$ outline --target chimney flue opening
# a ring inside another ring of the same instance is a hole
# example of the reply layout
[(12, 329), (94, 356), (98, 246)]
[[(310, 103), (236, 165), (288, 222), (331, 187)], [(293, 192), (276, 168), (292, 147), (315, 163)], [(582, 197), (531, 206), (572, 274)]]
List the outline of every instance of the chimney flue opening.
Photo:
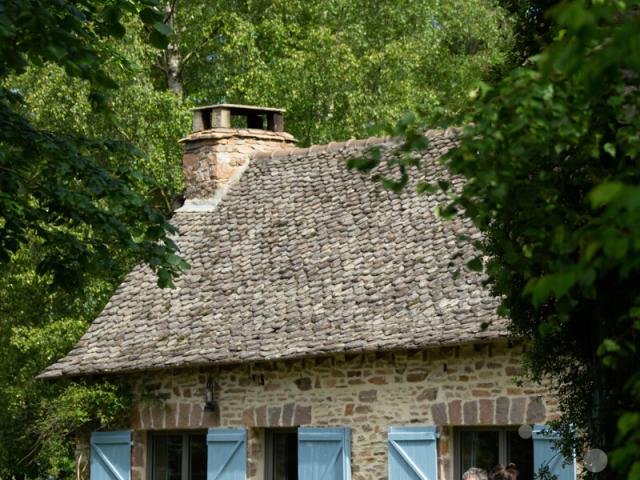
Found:
[(268, 108), (252, 106), (229, 104), (219, 104), (194, 108), (192, 109), (193, 115), (192, 130), (194, 133), (199, 131), (220, 128), (233, 128), (234, 118), (241, 117), (246, 124), (246, 128), (265, 130), (275, 132), (284, 132), (284, 124), (283, 109)]

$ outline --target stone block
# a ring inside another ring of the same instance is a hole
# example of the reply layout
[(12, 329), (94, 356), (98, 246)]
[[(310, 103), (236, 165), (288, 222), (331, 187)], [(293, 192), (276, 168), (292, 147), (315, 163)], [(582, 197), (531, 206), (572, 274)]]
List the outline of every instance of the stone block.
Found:
[(377, 385), (383, 385), (387, 383), (385, 377), (381, 376), (377, 376), (368, 379), (368, 382)]
[(190, 424), (189, 419), (191, 411), (191, 405), (187, 403), (179, 403), (178, 406), (178, 423), (177, 428), (189, 428)]
[(293, 424), (293, 419), (294, 415), (295, 405), (294, 403), (286, 403), (283, 408), (282, 415), (282, 426), (292, 426)]
[(244, 409), (242, 415), (242, 424), (247, 427), (250, 428), (255, 426), (254, 411), (252, 408), (247, 408), (249, 409)]
[(437, 425), (444, 425), (448, 424), (446, 403), (437, 403), (431, 406), (431, 410), (433, 422)]
[(167, 402), (165, 408), (165, 425), (167, 429), (172, 429), (177, 428), (177, 404), (173, 402)]
[(495, 404), (494, 400), (486, 399), (480, 399), (479, 402), (480, 419), (480, 423), (484, 425), (494, 425), (494, 416)]
[(427, 372), (412, 372), (407, 374), (407, 381), (410, 382), (423, 382), (427, 377)]
[(453, 400), (448, 403), (449, 419), (451, 425), (463, 425), (462, 412), (462, 404), (460, 400)]
[(525, 420), (524, 416), (525, 412), (526, 398), (524, 397), (520, 397), (511, 399), (510, 423), (518, 425), (523, 424)]
[(268, 407), (268, 427), (276, 427), (281, 426), (281, 419), (282, 407)]
[(358, 399), (362, 402), (373, 402), (377, 400), (377, 390), (368, 390), (364, 391), (360, 391), (358, 395)]
[(212, 428), (220, 426), (220, 409), (216, 404), (213, 412), (202, 412), (200, 426), (203, 428)]
[(546, 409), (542, 397), (538, 396), (536, 397), (530, 398), (529, 404), (527, 410), (526, 418), (526, 422), (529, 424), (539, 423), (544, 421), (546, 416)]
[(191, 404), (191, 409), (190, 413), (189, 426), (192, 428), (198, 428), (202, 426), (203, 415), (204, 413), (202, 404), (198, 403), (199, 404)]
[(266, 427), (268, 426), (267, 419), (267, 407), (263, 405), (264, 406), (257, 407), (255, 410), (256, 426), (261, 427)]
[(299, 390), (304, 391), (310, 390), (312, 387), (312, 382), (311, 378), (303, 377), (305, 378), (302, 378), (296, 379), (294, 383), (295, 383)]
[(509, 423), (509, 411), (510, 401), (508, 397), (502, 396), (496, 399), (495, 421), (497, 425), (505, 425)]
[(420, 392), (416, 398), (416, 400), (420, 402), (429, 401), (435, 401), (437, 397), (438, 392), (438, 388), (437, 387), (434, 387), (430, 388), (425, 388)]
[(478, 424), (478, 403), (476, 400), (464, 402), (463, 406), (464, 424), (467, 425), (474, 425)]
[(293, 422), (295, 426), (306, 425), (311, 424), (311, 406), (306, 406), (296, 405), (295, 409), (294, 418), (294, 422)]
[(154, 403), (150, 408), (151, 412), (151, 424), (152, 428), (157, 429), (164, 429), (164, 406), (158, 403)]

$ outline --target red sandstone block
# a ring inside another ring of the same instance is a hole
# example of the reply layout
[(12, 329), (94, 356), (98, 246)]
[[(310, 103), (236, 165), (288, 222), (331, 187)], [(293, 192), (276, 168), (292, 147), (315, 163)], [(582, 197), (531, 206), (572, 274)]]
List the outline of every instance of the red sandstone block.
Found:
[(192, 428), (202, 427), (203, 406), (200, 404), (192, 404), (191, 407), (190, 418), (189, 423)]
[(266, 427), (268, 426), (267, 421), (267, 407), (263, 405), (264, 406), (257, 407), (255, 410), (256, 426), (261, 427)]
[(450, 424), (453, 425), (463, 425), (462, 416), (462, 408), (460, 400), (453, 400), (448, 403), (449, 416)]
[(489, 399), (479, 399), (480, 419), (480, 423), (486, 425), (494, 425), (494, 412), (495, 408), (494, 401)]
[(421, 382), (425, 380), (427, 376), (427, 372), (415, 372), (407, 374), (407, 381), (410, 382)]
[(166, 428), (168, 429), (177, 428), (177, 403), (167, 403), (166, 406), (165, 416)]
[(189, 418), (191, 410), (191, 405), (184, 403), (180, 403), (178, 406), (178, 415), (177, 428), (188, 428), (190, 424), (189, 422)]
[(539, 396), (537, 397), (530, 398), (529, 404), (527, 410), (527, 423), (531, 424), (545, 421), (546, 413), (546, 409), (542, 397)]
[(303, 425), (311, 423), (311, 406), (304, 406), (296, 405), (295, 409), (294, 418), (294, 425), (296, 426)]
[(133, 447), (131, 460), (132, 468), (138, 467), (143, 468), (144, 466), (144, 447), (141, 445), (137, 445)]
[(504, 425), (509, 423), (509, 408), (510, 402), (508, 397), (501, 396), (497, 398), (496, 402), (495, 417), (495, 423), (498, 425)]
[(526, 398), (521, 397), (519, 398), (515, 398), (511, 399), (511, 405), (510, 422), (513, 424), (522, 424), (524, 421), (525, 406), (526, 402)]
[(474, 425), (478, 423), (478, 402), (475, 400), (471, 401), (466, 401), (463, 405), (464, 425)]
[(379, 377), (373, 377), (368, 380), (368, 382), (377, 385), (382, 385), (387, 383), (385, 378), (381, 376), (377, 376)]
[(155, 404), (150, 407), (151, 411), (151, 424), (152, 428), (156, 429), (160, 429), (164, 428), (164, 405)]
[(492, 396), (490, 392), (486, 390), (474, 389), (472, 391), (472, 396), (475, 397), (490, 397)]
[(444, 425), (448, 424), (447, 415), (447, 409), (445, 403), (439, 403), (432, 405), (431, 410), (433, 420), (436, 425)]
[(142, 416), (141, 412), (139, 408), (135, 408), (131, 410), (130, 417), (130, 422), (132, 429), (137, 430), (144, 429), (144, 427), (142, 423)]
[(211, 428), (220, 426), (220, 411), (216, 404), (216, 407), (213, 412), (202, 412), (202, 416), (201, 425), (204, 428)]
[(280, 407), (269, 407), (268, 412), (268, 426), (271, 427), (276, 427), (281, 426), (281, 420), (280, 422), (282, 408)]
[(153, 428), (152, 427), (151, 422), (150, 409), (148, 406), (146, 407), (140, 407), (140, 416), (141, 420), (142, 428), (147, 429)]
[(242, 424), (250, 428), (255, 426), (254, 411), (254, 410), (250, 408), (251, 409), (245, 409), (242, 414)]
[(292, 426), (293, 424), (293, 420), (294, 414), (295, 404), (291, 403), (288, 403), (284, 405), (282, 415), (282, 426)]

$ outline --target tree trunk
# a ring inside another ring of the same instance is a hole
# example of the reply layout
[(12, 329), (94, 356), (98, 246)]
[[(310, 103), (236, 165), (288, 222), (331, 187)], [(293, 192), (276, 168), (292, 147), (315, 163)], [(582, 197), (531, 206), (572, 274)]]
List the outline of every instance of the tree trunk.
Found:
[(181, 54), (176, 44), (172, 42), (167, 47), (165, 52), (166, 64), (165, 62), (166, 70), (166, 84), (168, 89), (172, 91), (176, 95), (182, 97), (183, 95), (182, 68)]
[[(159, 62), (165, 75), (165, 80), (166, 88), (171, 91), (176, 95), (182, 97), (184, 93), (182, 75), (183, 64), (182, 57), (177, 41), (177, 37), (174, 35), (173, 39), (159, 58)], [(175, 12), (177, 0), (173, 0), (165, 3), (165, 23), (171, 27), (175, 31)]]

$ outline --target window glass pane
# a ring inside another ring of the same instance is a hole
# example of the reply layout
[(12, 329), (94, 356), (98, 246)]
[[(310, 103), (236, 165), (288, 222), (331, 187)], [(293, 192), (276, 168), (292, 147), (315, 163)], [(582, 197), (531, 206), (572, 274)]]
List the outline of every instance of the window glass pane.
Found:
[(527, 439), (521, 438), (517, 431), (507, 431), (507, 455), (508, 463), (514, 463), (519, 473), (518, 480), (533, 480), (533, 442), (531, 438)]
[(182, 480), (182, 435), (178, 434), (170, 435), (153, 436), (153, 480)]
[(192, 434), (189, 441), (190, 447), (190, 480), (206, 480), (207, 468), (207, 455), (206, 434)]
[(460, 432), (460, 451), (461, 473), (472, 467), (478, 467), (490, 471), (493, 467), (499, 463), (499, 431), (470, 431), (464, 430)]
[(271, 480), (298, 480), (297, 439), (297, 432), (273, 432), (272, 439), (272, 450), (273, 454), (272, 465), (273, 470)]

